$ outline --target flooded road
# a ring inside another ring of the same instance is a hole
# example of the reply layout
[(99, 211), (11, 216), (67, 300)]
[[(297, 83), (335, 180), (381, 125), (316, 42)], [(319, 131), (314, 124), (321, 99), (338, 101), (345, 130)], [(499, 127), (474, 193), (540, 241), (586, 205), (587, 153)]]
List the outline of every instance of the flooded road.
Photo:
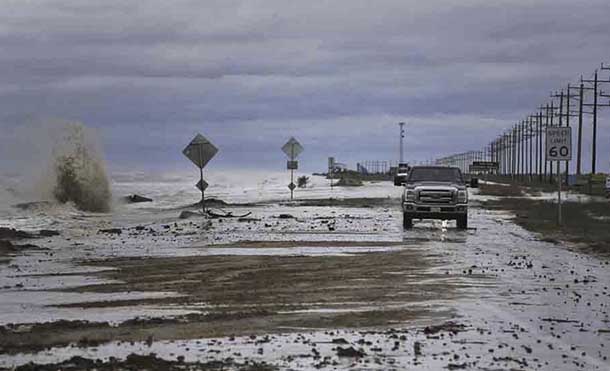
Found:
[[(607, 259), (573, 252), (567, 246), (545, 242), (511, 222), (508, 214), (478, 207), (476, 190), (471, 195), (470, 230), (459, 231), (453, 222), (429, 221), (415, 223), (415, 229), (403, 232), (397, 190), (387, 184), (388, 198), (339, 198), (329, 206), (314, 202), (279, 203), (271, 201), (229, 208), (236, 215), (251, 211), (250, 219), (177, 219), (178, 211), (99, 216), (75, 222), (80, 227), (62, 228), (62, 235), (35, 242), (48, 250), (22, 253), (0, 267), (0, 322), (2, 326), (0, 367), (15, 367), (29, 362), (56, 363), (78, 356), (94, 359), (124, 358), (131, 354), (156, 354), (159, 358), (183, 362), (221, 362), (230, 370), (257, 361), (282, 369), (460, 369), (495, 370), (528, 369), (569, 370), (609, 370), (610, 324), (610, 267)], [(111, 232), (98, 231), (117, 227)]]

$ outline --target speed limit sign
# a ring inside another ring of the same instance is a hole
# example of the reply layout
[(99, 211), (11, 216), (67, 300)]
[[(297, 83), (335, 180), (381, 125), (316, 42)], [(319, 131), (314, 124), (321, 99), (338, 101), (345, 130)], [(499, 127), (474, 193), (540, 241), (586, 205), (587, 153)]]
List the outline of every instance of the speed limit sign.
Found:
[(548, 127), (546, 130), (546, 160), (551, 161), (569, 161), (572, 157), (572, 142), (571, 127)]

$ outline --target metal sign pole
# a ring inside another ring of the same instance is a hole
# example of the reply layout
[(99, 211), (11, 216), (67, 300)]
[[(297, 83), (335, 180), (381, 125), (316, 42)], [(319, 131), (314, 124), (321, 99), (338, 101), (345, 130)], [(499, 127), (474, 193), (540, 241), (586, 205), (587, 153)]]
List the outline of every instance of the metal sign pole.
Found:
[[(204, 191), (204, 187), (201, 187), (201, 195), (202, 213), (205, 218), (205, 202)], [(199, 158), (202, 163), (203, 161), (203, 148), (202, 150), (203, 145), (200, 144), (198, 147), (199, 153)], [(203, 186), (203, 167), (200, 167), (200, 181)]]
[(560, 165), (560, 161), (556, 161), (557, 165), (557, 171), (558, 191), (558, 215), (557, 213), (558, 220), (558, 225), (561, 226), (562, 224), (562, 216), (561, 195), (561, 182)]
[(332, 192), (333, 189), (333, 175), (334, 161), (334, 157), (329, 157), (328, 160), (328, 177), (330, 181), (330, 186)]
[[(294, 144), (292, 144), (291, 147), (291, 161), (294, 161)], [(291, 184), (294, 184), (294, 169), (291, 169)], [(290, 192), (291, 190), (291, 201), (293, 201), (294, 190), (295, 189), (291, 187)]]
[[(294, 183), (293, 180), (294, 169), (293, 171), (291, 168), (291, 184)], [(293, 199), (294, 189), (291, 189), (291, 202)]]
[(553, 179), (552, 174), (553, 167), (552, 162), (556, 161), (557, 184), (558, 188), (557, 205), (557, 222), (558, 226), (562, 226), (562, 216), (561, 193), (562, 184), (561, 180), (561, 169), (560, 167), (561, 161), (566, 161), (566, 167), (572, 156), (571, 133), (571, 127), (546, 127), (546, 142), (545, 149), (547, 161), (551, 162), (551, 177), (548, 179)]

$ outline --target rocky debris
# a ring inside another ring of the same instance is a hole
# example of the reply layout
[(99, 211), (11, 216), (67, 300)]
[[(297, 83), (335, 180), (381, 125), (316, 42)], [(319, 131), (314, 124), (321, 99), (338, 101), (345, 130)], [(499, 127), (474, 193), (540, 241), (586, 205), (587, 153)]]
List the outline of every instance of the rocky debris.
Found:
[(450, 363), (444, 368), (447, 368), (449, 370), (455, 370), (466, 369), (470, 366), (466, 363), (457, 364), (451, 363)]
[(358, 350), (352, 347), (345, 348), (339, 347), (338, 346), (336, 350), (338, 358), (339, 357), (345, 357), (360, 358), (366, 356), (365, 352), (361, 350)]
[(7, 240), (0, 240), (0, 255), (3, 254), (7, 254), (14, 253), (19, 251), (19, 249), (9, 241)]
[(135, 194), (132, 195), (124, 197), (124, 201), (125, 201), (128, 203), (139, 203), (150, 202), (154, 201), (150, 198), (149, 198)]
[(103, 234), (121, 235), (122, 234), (122, 230), (119, 228), (112, 228), (108, 229), (102, 229), (98, 230), (98, 234), (102, 233)]
[(43, 237), (48, 237), (57, 236), (61, 235), (59, 231), (51, 230), (40, 230), (38, 234)]
[(422, 346), (420, 342), (419, 341), (415, 341), (413, 345), (413, 348), (415, 356), (420, 356), (422, 355), (422, 351), (421, 350)]
[(332, 343), (335, 344), (349, 344), (349, 343), (346, 339), (342, 338), (336, 338), (332, 340)]
[(217, 212), (215, 212), (211, 210), (207, 210), (206, 212), (209, 217), (217, 219), (224, 218), (241, 218), (248, 217), (253, 213), (249, 212), (239, 215), (234, 215), (233, 212), (229, 211), (220, 211), (223, 213)]
[(0, 238), (5, 239), (16, 239), (33, 238), (36, 236), (32, 234), (31, 233), (11, 228), (0, 227)]
[(3, 257), (23, 252), (25, 250), (31, 249), (42, 250), (47, 250), (47, 248), (43, 248), (36, 245), (30, 244), (21, 244), (17, 245), (12, 243), (11, 241), (5, 240), (0, 240), (0, 257)]
[(204, 216), (199, 212), (197, 212), (185, 210), (181, 212), (179, 216), (180, 219), (187, 219), (193, 217), (200, 217)]
[(575, 320), (564, 319), (552, 318), (542, 318), (541, 321), (546, 322), (565, 323), (579, 323), (579, 321)]
[(523, 367), (528, 367), (528, 365), (527, 361), (523, 360), (516, 359), (512, 357), (493, 357), (493, 360), (496, 362), (514, 362), (518, 364)]
[(35, 233), (18, 230), (12, 228), (0, 227), (0, 239), (28, 239), (40, 237), (49, 237), (61, 235), (59, 231), (43, 229)]
[(455, 323), (455, 322), (450, 321), (440, 325), (430, 326), (425, 327), (423, 331), (425, 335), (433, 335), (440, 332), (450, 332), (456, 334), (459, 332), (466, 330), (464, 325)]
[[(205, 200), (205, 204), (206, 208), (210, 207), (215, 208), (219, 208), (228, 206), (230, 205), (226, 202), (222, 200), (214, 198), (206, 198)], [(198, 202), (189, 206), (188, 208), (197, 208), (201, 209), (202, 205), (201, 201)]]
[(289, 214), (279, 214), (277, 218), (280, 219), (295, 219), (295, 217), (293, 215)]

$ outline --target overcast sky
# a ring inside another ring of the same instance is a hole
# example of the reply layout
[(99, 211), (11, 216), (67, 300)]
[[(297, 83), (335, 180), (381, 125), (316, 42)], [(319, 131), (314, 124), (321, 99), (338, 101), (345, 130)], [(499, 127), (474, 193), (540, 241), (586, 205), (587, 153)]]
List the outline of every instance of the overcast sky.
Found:
[[(610, 0), (492, 1), (488, 0), (370, 1), (251, 1), (127, 1), (51, 1), (3, 0), (0, 6), (0, 153), (5, 165), (28, 142), (23, 139), (24, 128), (55, 120), (79, 121), (97, 130), (110, 168), (179, 168), (191, 166), (179, 153), (198, 131), (205, 135), (220, 148), (219, 156), (208, 164), (217, 168), (242, 167), (281, 168), (286, 164), (279, 147), (292, 135), (306, 147), (300, 163), (307, 170), (323, 170), (328, 155), (351, 165), (363, 160), (396, 160), (398, 156), (398, 121), (407, 121), (406, 157), (411, 160), (423, 160), (480, 147), (547, 101), (550, 92), (576, 82), (582, 73), (588, 78), (602, 62), (610, 62)], [(607, 112), (600, 119), (600, 167), (607, 170), (609, 160), (610, 124)]]

